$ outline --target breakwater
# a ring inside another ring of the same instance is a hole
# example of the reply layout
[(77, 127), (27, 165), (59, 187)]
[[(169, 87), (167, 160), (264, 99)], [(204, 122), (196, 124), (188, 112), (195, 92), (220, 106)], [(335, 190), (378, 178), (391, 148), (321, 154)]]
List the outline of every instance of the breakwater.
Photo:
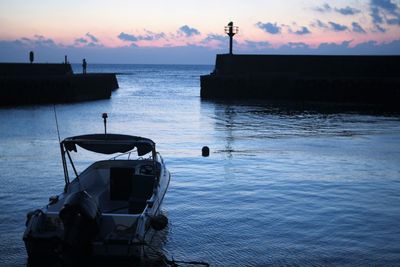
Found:
[(400, 56), (325, 56), (303, 55), (217, 55), (214, 71), (208, 75), (201, 76), (201, 97), (212, 99), (227, 99), (231, 98), (238, 99), (249, 98), (273, 100), (306, 101), (386, 105), (396, 107), (400, 99)]
[(51, 103), (74, 102), (110, 98), (112, 91), (118, 88), (118, 82), (114, 73), (107, 73), (74, 74), (70, 64), (35, 64), (13, 63), (0, 63), (0, 105), (17, 105), (32, 104)]

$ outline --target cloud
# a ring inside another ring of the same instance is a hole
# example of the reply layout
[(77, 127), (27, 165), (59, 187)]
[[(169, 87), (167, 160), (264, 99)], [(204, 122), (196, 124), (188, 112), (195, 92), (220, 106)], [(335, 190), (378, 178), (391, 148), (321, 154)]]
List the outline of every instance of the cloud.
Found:
[(390, 25), (398, 25), (396, 26), (400, 25), (400, 16), (397, 16), (399, 17), (388, 19), (387, 20), (387, 24)]
[(270, 43), (266, 41), (257, 41), (245, 40), (242, 47), (246, 50), (256, 50), (263, 49), (271, 47), (271, 43)]
[(315, 10), (322, 13), (329, 12), (332, 10), (332, 9), (329, 4), (325, 3), (325, 4), (319, 7), (314, 8), (314, 10)]
[(385, 43), (379, 43), (375, 41), (370, 41), (362, 43), (359, 44), (352, 48), (355, 51), (360, 54), (370, 54), (374, 55), (378, 54), (385, 55), (399, 55), (400, 53), (400, 38), (399, 40), (395, 40), (391, 42)]
[(384, 32), (387, 30), (382, 25), (396, 25), (396, 26), (400, 25), (400, 9), (399, 5), (391, 0), (370, 0), (370, 15), (376, 31), (380, 32)]
[(93, 47), (98, 46), (102, 46), (102, 44), (100, 43), (98, 38), (88, 32), (88, 33), (85, 34), (85, 36), (78, 38), (75, 39), (74, 44), (74, 45), (79, 47), (86, 46)]
[(134, 35), (129, 34), (122, 32), (118, 35), (118, 38), (123, 41), (127, 41), (134, 42), (138, 41), (138, 38)]
[[(21, 38), (14, 40), (0, 40), (0, 58), (6, 62), (29, 62), (28, 58), (29, 51), (35, 51), (35, 60), (38, 62), (63, 62), (64, 55), (68, 55), (69, 62), (77, 63), (81, 62), (82, 58), (86, 58), (90, 63), (127, 63), (168, 64), (207, 64), (212, 65), (215, 61), (215, 53), (227, 53), (227, 46), (215, 47), (204, 45), (190, 45), (166, 47), (137, 47), (133, 42), (130, 46), (116, 47), (108, 47), (102, 46), (90, 47), (86, 46), (80, 47), (72, 46), (67, 46), (52, 42), (50, 38), (37, 36), (29, 38)], [(285, 54), (316, 54), (339, 55), (400, 55), (400, 39), (387, 43), (382, 43), (375, 41), (370, 41), (354, 45), (351, 41), (347, 41), (339, 43), (321, 43), (317, 48), (306, 43), (296, 42), (291, 42), (277, 47), (262, 41), (258, 42), (249, 40), (244, 41), (234, 47), (234, 51), (250, 53)], [(215, 34), (208, 37), (214, 40), (219, 39), (223, 36)]]
[(335, 54), (339, 51), (338, 50), (342, 51), (345, 50), (350, 49), (350, 47), (351, 41), (343, 41), (343, 42), (338, 44), (336, 43), (321, 43), (318, 47), (317, 49), (324, 53), (329, 52)]
[(34, 35), (35, 39), (33, 41), (35, 45), (44, 46), (49, 47), (56, 46), (56, 44), (51, 38), (47, 38), (41, 35)]
[[(208, 34), (204, 39), (200, 41), (200, 43), (203, 47), (207, 47), (211, 49), (223, 49), (228, 48), (229, 40), (228, 36), (226, 35), (217, 34), (211, 33), (212, 34)], [(233, 45), (235, 51), (239, 46), (241, 46), (236, 39), (233, 39)]]
[(379, 24), (383, 23), (383, 19), (379, 10), (379, 8), (375, 7), (371, 7), (371, 12), (370, 14), (372, 18), (373, 23), (375, 24)]
[(87, 34), (86, 32), (86, 36), (90, 39), (90, 41), (94, 43), (98, 43), (99, 41), (100, 40), (93, 35), (88, 32)]
[(136, 37), (140, 40), (151, 41), (162, 39), (164, 39), (166, 38), (166, 34), (164, 32), (156, 33), (148, 30), (144, 30), (146, 34), (144, 35), (139, 35)]
[(227, 42), (227, 36), (218, 34), (208, 34), (206, 38), (201, 41), (205, 43), (212, 41), (225, 42)]
[(387, 30), (378, 24), (375, 25), (375, 30), (378, 32), (385, 33), (386, 31)]
[[(228, 37), (225, 35), (216, 34), (210, 33), (212, 34), (208, 34), (204, 39), (200, 41), (200, 45), (201, 44), (206, 47), (217, 48), (221, 49), (225, 47), (225, 46), (228, 47)], [(236, 48), (237, 42), (234, 38), (233, 42), (235, 45)]]
[(323, 43), (316, 47), (310, 46), (309, 44), (301, 42), (289, 42), (285, 44), (278, 47), (269, 46), (262, 50), (262, 52), (270, 54), (287, 54), (294, 55), (292, 54), (315, 55), (400, 55), (400, 39), (387, 43), (379, 43), (376, 41), (369, 41), (355, 45), (352, 45), (352, 41), (349, 40), (338, 43), (332, 43), (327, 42)]
[(310, 24), (312, 27), (326, 29), (331, 30), (337, 32), (341, 32), (345, 31), (350, 30), (357, 33), (366, 33), (365, 29), (358, 23), (356, 22), (352, 22), (351, 26), (351, 30), (348, 26), (337, 23), (331, 21), (327, 23), (325, 23), (319, 20), (316, 20)]
[(256, 25), (258, 28), (270, 34), (280, 34), (281, 32), (281, 27), (276, 24), (278, 23), (274, 23), (266, 22), (268, 23), (257, 22)]
[(310, 34), (311, 32), (307, 27), (303, 26), (301, 28), (295, 31), (293, 31), (290, 29), (288, 30), (292, 33), (298, 35), (303, 35)]
[(158, 33), (153, 32), (148, 30), (144, 30), (146, 34), (142, 35), (137, 35), (129, 34), (122, 32), (117, 36), (120, 40), (129, 42), (146, 41), (153, 41), (161, 39), (165, 39), (166, 37), (165, 33), (162, 32)]
[(85, 44), (89, 42), (84, 38), (77, 38), (76, 40), (75, 38), (75, 43), (78, 44)]
[(344, 25), (333, 22), (328, 22), (329, 26), (330, 24), (331, 29), (337, 32), (345, 31), (348, 30), (348, 27)]
[(377, 7), (387, 11), (393, 14), (395, 14), (398, 10), (398, 6), (390, 0), (371, 0), (371, 6)]
[(353, 22), (352, 25), (352, 31), (358, 33), (364, 33), (365, 35), (366, 31), (362, 28), (362, 26), (356, 22)]
[(361, 12), (361, 10), (347, 6), (348, 7), (342, 8), (335, 8), (335, 11), (343, 15), (354, 15)]
[(321, 6), (317, 7), (314, 8), (314, 10), (322, 13), (326, 13), (334, 11), (340, 14), (345, 15), (353, 15), (357, 14), (361, 12), (361, 10), (348, 6), (347, 6), (343, 8), (332, 7), (328, 4), (326, 3)]
[(178, 34), (181, 35), (188, 37), (190, 37), (196, 35), (200, 35), (200, 33), (197, 29), (189, 27), (188, 25), (183, 25), (185, 26), (180, 27), (178, 31)]
[(345, 41), (339, 44), (333, 43), (323, 43), (318, 46), (315, 50), (322, 54), (355, 55), (400, 55), (400, 40), (396, 40), (386, 43), (379, 43), (375, 41), (369, 41), (358, 44), (354, 46), (350, 46), (351, 41)]
[(330, 27), (325, 23), (319, 20), (315, 20), (317, 21), (311, 23), (311, 26), (314, 27), (318, 28), (322, 28), (326, 29)]
[(54, 47), (58, 45), (50, 38), (47, 38), (41, 35), (34, 35), (34, 37), (32, 38), (23, 37), (15, 40), (14, 42), (17, 44), (19, 44), (25, 47)]
[(290, 42), (286, 45), (288, 48), (295, 49), (308, 49), (311, 47), (307, 44), (302, 42)]

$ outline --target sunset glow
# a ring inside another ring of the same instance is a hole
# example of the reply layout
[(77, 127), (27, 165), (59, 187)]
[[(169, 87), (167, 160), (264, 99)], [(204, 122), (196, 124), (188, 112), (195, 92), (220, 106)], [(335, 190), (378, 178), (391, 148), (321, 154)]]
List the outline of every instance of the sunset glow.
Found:
[[(49, 0), (28, 1), (16, 0), (1, 0), (0, 5), (0, 42), (2, 49), (0, 60), (14, 60), (5, 49), (14, 48), (19, 51), (24, 47), (33, 49), (42, 46), (68, 51), (77, 48), (117, 49), (121, 48), (158, 48), (166, 50), (172, 47), (198, 47), (216, 52), (224, 52), (228, 42), (222, 28), (231, 20), (241, 28), (239, 34), (235, 37), (237, 52), (246, 53), (266, 53), (271, 49), (275, 49), (278, 54), (281, 47), (300, 45), (309, 49), (316, 49), (322, 44), (332, 43), (339, 45), (346, 43), (350, 48), (366, 43), (385, 45), (400, 42), (400, 0), (367, 0), (363, 1), (349, 0), (323, 1), (319, 0), (306, 2), (298, 0), (274, 1), (250, 0), (252, 1), (226, 0), (181, 1), (177, 0), (168, 1), (88, 0), (53, 1)], [(389, 53), (400, 53), (398, 48)]]

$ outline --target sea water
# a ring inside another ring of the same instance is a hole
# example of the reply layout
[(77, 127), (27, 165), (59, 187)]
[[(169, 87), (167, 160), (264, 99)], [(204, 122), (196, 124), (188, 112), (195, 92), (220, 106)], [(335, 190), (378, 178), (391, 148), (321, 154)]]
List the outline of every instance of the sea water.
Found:
[[(88, 65), (88, 72), (116, 72), (120, 88), (112, 94), (112, 99), (70, 104), (56, 105), (61, 138), (90, 133), (103, 133), (101, 113), (107, 112), (109, 117), (107, 126), (108, 132), (144, 136), (154, 140), (172, 175), (171, 183), (163, 204), (163, 210), (169, 219), (163, 249), (166, 256), (177, 260), (204, 261), (214, 266), (400, 266), (400, 115), (313, 108), (296, 108), (261, 102), (239, 102), (207, 101), (200, 98), (199, 75), (211, 73), (213, 66), (151, 65)], [(64, 184), (53, 105), (35, 105), (0, 108), (0, 266), (26, 266), (27, 256), (22, 239), (26, 213), (47, 204), (49, 196), (61, 193)], [(89, 156), (79, 157), (79, 148), (77, 168), (81, 171), (96, 158)], [(201, 157), (202, 146), (208, 146), (211, 152), (209, 157)], [(81, 71), (77, 64), (74, 71)]]

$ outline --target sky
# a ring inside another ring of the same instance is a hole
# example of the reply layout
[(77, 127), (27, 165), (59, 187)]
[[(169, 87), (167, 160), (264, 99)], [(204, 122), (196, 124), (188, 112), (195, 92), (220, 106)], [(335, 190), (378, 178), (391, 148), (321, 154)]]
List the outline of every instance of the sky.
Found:
[(29, 51), (35, 51), (35, 62), (62, 62), (66, 54), (70, 62), (81, 62), (83, 58), (92, 63), (186, 64), (214, 64), (215, 54), (228, 53), (228, 38), (224, 32), (224, 27), (231, 21), (239, 28), (239, 32), (234, 38), (234, 54), (348, 54), (400, 54), (400, 0), (245, 0), (148, 0), (144, 1), (126, 0), (0, 0), (0, 62), (27, 62)]

